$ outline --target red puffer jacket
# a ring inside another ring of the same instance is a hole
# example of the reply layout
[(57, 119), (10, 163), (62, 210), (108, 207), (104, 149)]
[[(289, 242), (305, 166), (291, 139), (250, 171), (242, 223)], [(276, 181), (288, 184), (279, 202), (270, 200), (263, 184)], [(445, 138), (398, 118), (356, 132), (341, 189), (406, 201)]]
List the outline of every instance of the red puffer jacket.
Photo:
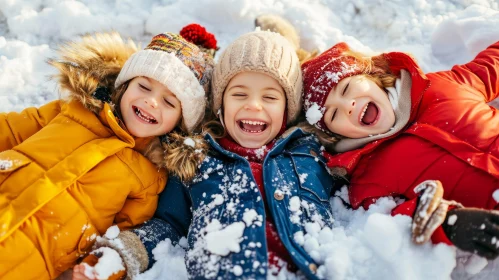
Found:
[[(413, 214), (417, 197), (413, 190), (415, 186), (425, 180), (440, 180), (445, 190), (444, 199), (460, 201), (464, 206), (491, 209), (498, 209), (499, 205), (492, 195), (499, 187), (499, 111), (486, 103), (499, 96), (499, 41), (477, 55), (474, 60), (464, 65), (454, 66), (451, 70), (432, 73), (425, 75), (413, 59), (406, 54), (393, 52), (385, 55), (395, 73), (406, 68), (411, 74), (412, 81), (411, 98), (411, 112), (408, 126), (393, 136), (370, 143), (362, 148), (333, 156), (329, 156), (329, 167), (345, 168), (350, 178), (350, 202), (355, 209), (361, 206), (366, 208), (378, 198), (384, 196), (400, 196), (409, 200), (394, 209), (393, 214)], [(450, 243), (441, 229), (433, 235), (433, 240)]]

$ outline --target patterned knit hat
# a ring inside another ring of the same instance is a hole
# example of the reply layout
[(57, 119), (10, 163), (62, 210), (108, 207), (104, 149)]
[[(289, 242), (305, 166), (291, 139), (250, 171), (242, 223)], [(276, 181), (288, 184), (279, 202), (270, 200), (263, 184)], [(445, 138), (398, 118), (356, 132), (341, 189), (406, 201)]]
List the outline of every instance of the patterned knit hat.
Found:
[(350, 50), (349, 46), (345, 43), (339, 43), (315, 58), (304, 63), (302, 67), (304, 78), (303, 103), (303, 109), (306, 113), (307, 121), (318, 128), (331, 135), (324, 122), (324, 115), (325, 111), (324, 104), (330, 92), (342, 79), (363, 73), (359, 62), (354, 56), (345, 55), (341, 55), (345, 52)]
[(277, 80), (284, 90), (286, 95), (287, 103), (287, 124), (293, 122), (299, 114), (301, 105), (302, 75), (299, 61), (294, 48), (287, 39), (277, 33), (266, 31), (256, 31), (245, 34), (237, 39), (228, 46), (222, 54), (215, 68), (212, 85), (213, 100), (212, 109), (216, 115), (221, 108), (223, 97), (223, 93), (230, 80), (236, 75), (245, 71), (251, 71), (266, 74)]
[(195, 45), (188, 42), (179, 35), (171, 33), (163, 33), (153, 37), (149, 45), (143, 50), (137, 52), (128, 59), (119, 74), (115, 83), (116, 88), (131, 79), (140, 76), (151, 78), (163, 84), (178, 98), (181, 103), (182, 109), (183, 123), (190, 133), (201, 121), (204, 116), (206, 101), (205, 97), (209, 89), (214, 64), (212, 57), (202, 51)]

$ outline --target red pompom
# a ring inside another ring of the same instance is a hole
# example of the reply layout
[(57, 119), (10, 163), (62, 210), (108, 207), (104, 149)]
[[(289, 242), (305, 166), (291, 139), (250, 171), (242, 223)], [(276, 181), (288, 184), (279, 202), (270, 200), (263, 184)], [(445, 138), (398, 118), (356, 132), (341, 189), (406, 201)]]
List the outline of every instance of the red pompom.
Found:
[(207, 32), (205, 28), (198, 24), (190, 24), (184, 27), (183, 27), (179, 34), (188, 41), (197, 45), (203, 47), (207, 49), (217, 49), (217, 41), (215, 37), (212, 33)]

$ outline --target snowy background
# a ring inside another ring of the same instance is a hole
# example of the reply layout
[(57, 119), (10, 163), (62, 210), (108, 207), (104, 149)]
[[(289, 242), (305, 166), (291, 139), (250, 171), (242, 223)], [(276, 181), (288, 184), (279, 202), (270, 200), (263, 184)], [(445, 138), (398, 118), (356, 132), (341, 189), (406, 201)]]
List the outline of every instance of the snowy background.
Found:
[[(254, 18), (263, 13), (277, 13), (291, 21), (298, 29), (302, 39), (301, 46), (309, 50), (317, 49), (322, 51), (340, 41), (346, 41), (355, 49), (366, 52), (377, 52), (395, 50), (413, 53), (426, 72), (448, 69), (454, 64), (467, 62), (481, 50), (499, 39), (499, 0), (455, 0), (443, 1), (421, 0), (326, 0), (318, 1), (292, 0), (285, 1), (269, 0), (118, 0), (112, 1), (0, 0), (0, 112), (18, 111), (30, 106), (38, 106), (58, 98), (57, 86), (46, 77), (54, 72), (44, 61), (55, 54), (54, 49), (59, 43), (69, 39), (76, 41), (79, 35), (99, 31), (116, 30), (126, 37), (130, 37), (146, 46), (152, 35), (166, 31), (177, 32), (185, 25), (193, 22), (202, 24), (217, 37), (221, 50), (236, 37), (253, 29)], [(472, 258), (443, 245), (414, 247), (410, 242), (409, 229), (410, 219), (406, 217), (390, 217), (388, 213), (395, 203), (387, 198), (368, 210), (353, 211), (345, 209), (336, 201), (332, 201), (337, 220), (334, 228), (324, 236), (316, 250), (324, 264), (319, 270), (322, 276), (331, 279), (450, 279), (499, 279), (499, 261), (487, 263), (477, 258)], [(155, 253), (160, 260), (155, 268), (143, 275), (142, 279), (186, 279), (186, 274), (183, 259), (183, 249), (164, 241)]]

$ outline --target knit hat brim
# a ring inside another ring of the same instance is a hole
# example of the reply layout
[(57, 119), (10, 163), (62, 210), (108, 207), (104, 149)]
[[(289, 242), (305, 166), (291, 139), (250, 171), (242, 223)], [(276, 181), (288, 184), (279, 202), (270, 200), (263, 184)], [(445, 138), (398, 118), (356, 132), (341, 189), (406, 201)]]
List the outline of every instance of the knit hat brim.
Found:
[(216, 115), (222, 106), (223, 93), (228, 84), (233, 77), (242, 72), (256, 72), (266, 74), (278, 81), (285, 91), (287, 102), (287, 118), (288, 124), (294, 122), (300, 113), (301, 106), (302, 75), (299, 60), (292, 45), (280, 34), (268, 31), (254, 31), (246, 34), (240, 37), (230, 44), (222, 54), (215, 68), (212, 85), (213, 102), (212, 109)]
[(182, 122), (190, 134), (195, 129), (202, 119), (204, 115), (206, 103), (205, 96), (205, 91), (192, 71), (179, 59), (172, 53), (163, 52), (148, 49), (137, 52), (128, 59), (117, 78), (115, 84), (116, 88), (131, 79), (140, 76), (151, 78), (159, 82), (168, 88), (180, 101), (182, 108)]

